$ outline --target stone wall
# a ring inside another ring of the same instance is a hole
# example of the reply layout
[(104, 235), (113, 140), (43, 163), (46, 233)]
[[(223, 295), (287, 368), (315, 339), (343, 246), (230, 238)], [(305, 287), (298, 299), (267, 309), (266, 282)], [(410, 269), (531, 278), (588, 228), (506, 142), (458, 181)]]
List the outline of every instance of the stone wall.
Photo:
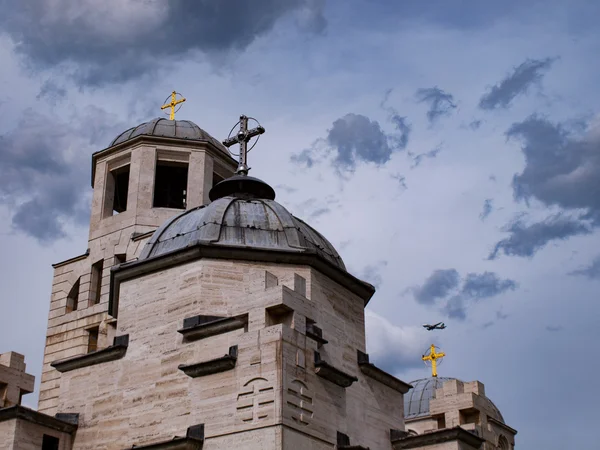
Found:
[[(206, 448), (230, 448), (214, 444), (221, 441), (257, 440), (260, 444), (243, 448), (264, 448), (272, 435), (283, 436), (279, 424), (283, 423), (293, 440), (303, 439), (318, 448), (333, 448), (338, 430), (348, 434), (352, 443), (378, 448), (390, 448), (389, 428), (403, 429), (403, 403), (401, 394), (364, 376), (357, 365), (356, 349), (365, 350), (363, 301), (352, 293), (310, 268), (281, 265), (203, 259), (146, 275), (121, 283), (117, 329), (117, 335), (129, 334), (129, 348), (122, 359), (63, 373), (57, 405), (59, 412), (76, 412), (81, 415), (74, 449), (123, 448), (167, 440), (184, 434), (188, 426), (205, 423)], [(247, 316), (247, 327), (187, 343), (177, 330), (182, 328), (184, 319), (196, 315)], [(238, 360), (233, 370), (191, 379), (178, 369), (179, 365), (206, 361), (223, 356), (233, 344), (238, 346)], [(319, 350), (323, 358), (339, 369), (358, 377), (359, 381), (345, 389), (317, 376), (314, 370), (314, 350)], [(316, 322), (329, 342), (321, 347), (305, 335), (306, 317)]]

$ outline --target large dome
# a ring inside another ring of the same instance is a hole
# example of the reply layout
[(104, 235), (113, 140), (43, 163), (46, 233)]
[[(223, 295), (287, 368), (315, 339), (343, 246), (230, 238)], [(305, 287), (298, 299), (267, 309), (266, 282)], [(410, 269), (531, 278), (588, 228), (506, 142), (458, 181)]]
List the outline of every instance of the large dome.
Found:
[[(404, 396), (404, 411), (405, 419), (411, 419), (430, 416), (430, 400), (435, 397), (435, 393), (436, 389), (441, 388), (445, 382), (456, 379), (445, 377), (431, 377), (409, 382), (413, 387)], [(494, 412), (494, 419), (498, 420), (504, 423), (504, 420), (499, 410), (489, 398), (483, 397), (489, 404), (490, 409)]]
[[(345, 266), (340, 256), (330, 242), (306, 223), (294, 216), (274, 200), (274, 193), (272, 198), (250, 198), (239, 195), (227, 195), (216, 199), (208, 205), (186, 211), (174, 217), (159, 228), (145, 246), (140, 256), (140, 260), (156, 257), (199, 244), (215, 246), (261, 249), (299, 253), (313, 253), (340, 269), (345, 270)], [(244, 177), (248, 182), (252, 180), (261, 181), (248, 177)]]
[(163, 118), (156, 118), (152, 120), (131, 128), (118, 135), (110, 144), (109, 147), (116, 145), (142, 135), (183, 139), (193, 141), (200, 141), (209, 142), (221, 150), (229, 156), (229, 152), (223, 144), (193, 122), (186, 120), (170, 120)]

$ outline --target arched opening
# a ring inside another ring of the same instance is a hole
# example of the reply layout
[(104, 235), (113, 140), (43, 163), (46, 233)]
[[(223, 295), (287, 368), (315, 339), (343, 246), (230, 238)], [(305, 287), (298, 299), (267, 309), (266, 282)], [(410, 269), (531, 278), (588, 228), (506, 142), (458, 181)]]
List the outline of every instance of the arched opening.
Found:
[(509, 444), (507, 439), (506, 438), (506, 437), (501, 435), (498, 440), (498, 444), (497, 448), (500, 450), (509, 450)]

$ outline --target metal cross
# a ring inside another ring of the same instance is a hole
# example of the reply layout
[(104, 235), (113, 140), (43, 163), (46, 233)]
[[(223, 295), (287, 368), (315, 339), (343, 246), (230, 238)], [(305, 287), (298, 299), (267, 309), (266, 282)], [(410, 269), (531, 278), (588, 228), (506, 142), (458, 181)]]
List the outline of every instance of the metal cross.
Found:
[(161, 110), (168, 109), (166, 108), (171, 108), (170, 115), (170, 120), (174, 120), (175, 118), (175, 108), (177, 105), (186, 101), (186, 99), (182, 97), (181, 99), (177, 100), (176, 98), (177, 92), (173, 91), (171, 95), (171, 102), (161, 106)]
[(422, 360), (425, 361), (430, 361), (431, 363), (432, 371), (432, 375), (433, 377), (437, 377), (437, 360), (446, 356), (444, 352), (436, 353), (435, 346), (432, 344), (430, 348), (429, 355), (425, 356), (425, 355), (422, 356)]
[(233, 145), (238, 144), (240, 145), (239, 159), (239, 163), (236, 174), (241, 175), (247, 175), (250, 169), (247, 165), (248, 142), (254, 137), (264, 133), (265, 129), (260, 125), (248, 131), (248, 117), (241, 114), (239, 123), (240, 125), (240, 129), (236, 135), (223, 141), (223, 145), (229, 148)]

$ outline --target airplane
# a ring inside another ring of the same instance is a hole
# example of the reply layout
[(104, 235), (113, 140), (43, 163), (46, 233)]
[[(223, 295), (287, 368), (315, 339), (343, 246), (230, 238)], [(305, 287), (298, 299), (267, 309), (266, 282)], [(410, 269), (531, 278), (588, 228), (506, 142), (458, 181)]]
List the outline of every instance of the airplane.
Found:
[(443, 322), (440, 322), (434, 325), (426, 324), (421, 325), (428, 330), (426, 331), (438, 330), (442, 330), (446, 328), (446, 326)]

